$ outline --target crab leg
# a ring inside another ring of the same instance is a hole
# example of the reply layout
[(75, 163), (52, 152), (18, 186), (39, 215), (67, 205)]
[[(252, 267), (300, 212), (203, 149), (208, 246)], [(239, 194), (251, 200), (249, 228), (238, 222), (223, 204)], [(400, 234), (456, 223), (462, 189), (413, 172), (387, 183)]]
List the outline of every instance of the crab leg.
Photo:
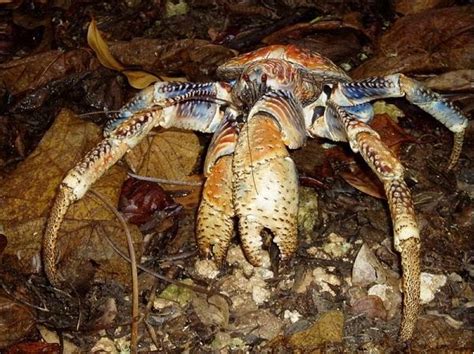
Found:
[(402, 74), (396, 74), (378, 78), (374, 78), (353, 82), (339, 83), (331, 95), (331, 100), (339, 106), (353, 106), (368, 102), (375, 99), (394, 97), (401, 97), (405, 96), (409, 102), (416, 105), (436, 119), (454, 133), (454, 142), (448, 166), (448, 170), (453, 168), (456, 164), (459, 158), (462, 149), (464, 134), (468, 121), (461, 111), (452, 105), (452, 103), (446, 100), (440, 95), (427, 88), (419, 82)]
[(404, 294), (403, 302), (404, 306), (400, 334), (401, 339), (405, 341), (411, 338), (417, 320), (419, 309), (420, 283), (420, 246), (419, 231), (416, 220), (410, 191), (403, 179), (404, 169), (402, 165), (391, 151), (380, 139), (377, 133), (364, 123), (341, 107), (329, 102), (328, 107), (340, 119), (345, 130), (353, 152), (359, 152), (383, 184), (387, 197), (394, 229), (394, 247), (401, 255), (401, 259), (403, 275), (402, 285)]
[(204, 171), (207, 178), (203, 189), (202, 198), (197, 215), (196, 232), (197, 244), (202, 255), (206, 257), (211, 257), (217, 265), (221, 265), (226, 255), (232, 237), (234, 226), (233, 218), (234, 216), (234, 209), (232, 201), (232, 159), (238, 134), (238, 129), (237, 124), (234, 119), (236, 115), (232, 110), (228, 109), (226, 113), (222, 124), (215, 133), (211, 142), (206, 158)]
[[(235, 150), (233, 162), (234, 180), (233, 186), (234, 204), (237, 215), (239, 219), (238, 224), (243, 248), (249, 262), (255, 266), (262, 266), (262, 256), (261, 252), (262, 242), (261, 231), (265, 228), (269, 229), (274, 235), (274, 240), (280, 251), (280, 259), (285, 260), (292, 256), (296, 249), (297, 245), (298, 180), (295, 165), (289, 155), (285, 144), (294, 148), (301, 146), (304, 142), (304, 130), (300, 131), (296, 128), (302, 125), (303, 119), (301, 109), (292, 96), (283, 92), (270, 92), (263, 96), (255, 105), (249, 114), (248, 122), (242, 127)], [(291, 121), (295, 122), (290, 126)]]
[(95, 147), (72, 169), (68, 173), (61, 184), (50, 214), (43, 239), (43, 261), (46, 275), (53, 285), (58, 286), (62, 283), (56, 264), (57, 253), (56, 246), (59, 229), (70, 205), (83, 197), (92, 184), (98, 179), (126, 153), (141, 141), (153, 127), (160, 126), (167, 128), (172, 126), (208, 132), (213, 132), (221, 122), (223, 114), (217, 102), (229, 100), (229, 89), (227, 84), (215, 83), (206, 85), (202, 84), (158, 83), (142, 91), (132, 103), (125, 106), (114, 121), (107, 127), (106, 138)]

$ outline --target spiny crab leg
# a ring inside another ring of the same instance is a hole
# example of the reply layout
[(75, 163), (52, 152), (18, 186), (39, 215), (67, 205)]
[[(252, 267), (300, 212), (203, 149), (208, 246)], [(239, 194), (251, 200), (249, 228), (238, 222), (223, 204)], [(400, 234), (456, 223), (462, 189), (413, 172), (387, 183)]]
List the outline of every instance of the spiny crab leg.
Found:
[(399, 97), (405, 96), (410, 103), (414, 104), (432, 116), (454, 133), (454, 143), (447, 169), (450, 170), (456, 165), (462, 149), (464, 134), (468, 121), (461, 111), (454, 106), (450, 101), (446, 100), (440, 95), (427, 88), (419, 82), (402, 74), (396, 74), (383, 77), (350, 82), (339, 83), (332, 93), (331, 100), (339, 106), (354, 106), (380, 98)]
[(71, 204), (82, 198), (92, 184), (98, 179), (125, 154), (128, 150), (132, 148), (156, 125), (157, 121), (161, 115), (161, 110), (149, 111), (137, 114), (132, 119), (125, 122), (110, 136), (101, 142), (94, 148), (69, 172), (62, 182), (52, 208), (43, 240), (43, 261), (47, 277), (53, 285), (58, 286), (61, 284), (61, 279), (56, 266), (56, 248), (58, 232), (68, 209)]
[(403, 275), (402, 285), (404, 294), (403, 301), (403, 313), (400, 332), (400, 339), (405, 341), (411, 338), (416, 324), (419, 310), (420, 286), (420, 246), (419, 231), (416, 220), (410, 191), (403, 179), (404, 169), (402, 165), (393, 153), (380, 139), (379, 135), (368, 126), (349, 113), (342, 107), (336, 105), (328, 101), (328, 109), (332, 110), (341, 121), (353, 152), (359, 152), (383, 184), (387, 197), (394, 229), (394, 247), (401, 255), (401, 259)]
[(183, 83), (167, 83), (159, 82), (138, 94), (136, 98), (123, 108), (116, 119), (109, 124), (105, 132), (106, 138), (95, 147), (72, 169), (68, 173), (61, 184), (50, 214), (43, 239), (43, 262), (48, 279), (54, 286), (61, 286), (62, 280), (56, 265), (57, 242), (58, 232), (70, 205), (83, 197), (92, 184), (98, 179), (128, 151), (136, 145), (156, 126), (171, 127), (171, 126), (208, 132), (213, 132), (222, 120), (223, 113), (220, 109), (220, 103), (215, 102), (230, 101), (228, 84), (222, 83), (201, 84)]

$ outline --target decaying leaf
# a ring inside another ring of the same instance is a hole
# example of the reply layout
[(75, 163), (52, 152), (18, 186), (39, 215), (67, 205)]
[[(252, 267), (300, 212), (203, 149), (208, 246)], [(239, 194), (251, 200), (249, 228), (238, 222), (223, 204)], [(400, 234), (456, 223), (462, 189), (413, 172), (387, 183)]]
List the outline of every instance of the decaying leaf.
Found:
[(358, 253), (354, 261), (352, 273), (352, 284), (362, 286), (366, 286), (372, 283), (385, 284), (398, 284), (398, 275), (380, 262), (372, 251), (367, 245), (363, 244)]
[(209, 326), (213, 325), (217, 326), (221, 328), (226, 328), (229, 323), (229, 305), (224, 297), (220, 295), (214, 295), (208, 298), (202, 294), (198, 296), (193, 298), (192, 302), (194, 310), (201, 321), (205, 326)]
[(435, 8), (439, 8), (453, 5), (456, 2), (452, 0), (396, 0), (395, 3), (395, 11), (400, 14), (407, 15), (421, 12), (430, 9)]
[(127, 78), (131, 86), (138, 89), (142, 89), (159, 80), (156, 76), (142, 71), (128, 70), (119, 62), (114, 57), (111, 53), (108, 45), (102, 37), (97, 27), (95, 19), (93, 19), (88, 26), (87, 39), (89, 46), (93, 49), (102, 65), (110, 69), (122, 72)]
[(15, 301), (10, 298), (0, 295), (0, 350), (21, 340), (29, 334), (33, 330), (35, 323), (35, 319), (34, 312), (28, 307)]
[(372, 76), (381, 76), (394, 73), (428, 73), (471, 68), (474, 66), (474, 58), (472, 54), (474, 50), (474, 9), (472, 5), (430, 10), (400, 18), (393, 25), (381, 38), (376, 55), (355, 69), (350, 75), (355, 79), (366, 78)]
[[(46, 134), (36, 149), (5, 181), (0, 187), (0, 221), (4, 226), (8, 244), (3, 255), (3, 260), (22, 273), (38, 273), (40, 269), (40, 249), (45, 223), (58, 186), (65, 174), (91, 147), (101, 139), (100, 129), (93, 124), (82, 121), (69, 111), (64, 110), (57, 118), (54, 124)], [(71, 206), (60, 231), (58, 247), (60, 254), (59, 268), (66, 279), (73, 279), (77, 276), (85, 276), (88, 272), (93, 274), (94, 270), (89, 260), (98, 265), (97, 274), (99, 278), (115, 277), (119, 282), (129, 278), (129, 266), (110, 247), (102, 234), (107, 233), (116, 245), (127, 253), (124, 231), (114, 215), (105, 207), (86, 195), (82, 200)], [(92, 188), (117, 205), (121, 185), (126, 177), (126, 170), (117, 164), (107, 172)], [(139, 242), (141, 238), (138, 230), (131, 226), (132, 235), (136, 244), (136, 250), (140, 251)]]
[(114, 58), (110, 52), (107, 44), (98, 30), (97, 25), (95, 19), (92, 19), (89, 25), (87, 35), (87, 41), (89, 45), (95, 52), (101, 64), (106, 67), (113, 70), (121, 71), (126, 68), (121, 64)]
[[(114, 57), (127, 66), (138, 66), (151, 73), (158, 75), (181, 75), (184, 73), (190, 80), (195, 81), (201, 79), (209, 80), (209, 75), (213, 73), (219, 65), (237, 54), (237, 51), (200, 39), (185, 39), (166, 43), (159, 39), (143, 38), (136, 38), (128, 42), (115, 42), (110, 44), (110, 50)], [(175, 81), (176, 78), (162, 79), (170, 81)]]
[(289, 338), (288, 342), (293, 349), (308, 350), (316, 349), (319, 346), (327, 342), (342, 342), (344, 317), (341, 311), (335, 311), (330, 311), (322, 314), (318, 321), (317, 321), (308, 329), (294, 334)]
[(199, 140), (195, 133), (188, 131), (177, 131), (169, 130), (167, 131), (162, 131), (147, 137), (128, 154), (127, 153), (126, 161), (137, 174), (166, 179), (171, 180), (185, 180), (192, 172), (202, 149), (199, 143)]
[(99, 67), (99, 64), (91, 52), (83, 49), (78, 49), (65, 52), (58, 50), (53, 50), (0, 64), (0, 82), (4, 83), (10, 94), (17, 95), (41, 87), (51, 81), (62, 78), (69, 74), (84, 72), (89, 70), (93, 70)]
[(419, 318), (416, 329), (418, 334), (412, 344), (412, 349), (418, 351), (430, 351), (439, 352), (448, 349), (455, 351), (458, 347), (460, 352), (472, 352), (473, 343), (472, 342), (472, 329), (462, 328), (464, 329), (453, 329), (442, 317), (431, 315), (426, 315)]
[(446, 92), (461, 91), (470, 91), (474, 90), (474, 70), (471, 69), (467, 70), (457, 70), (446, 73), (430, 78), (423, 83), (433, 90), (438, 90)]
[(381, 298), (375, 295), (369, 295), (359, 299), (352, 305), (351, 310), (355, 315), (364, 314), (368, 318), (377, 318), (385, 320), (387, 319), (387, 312), (385, 308)]

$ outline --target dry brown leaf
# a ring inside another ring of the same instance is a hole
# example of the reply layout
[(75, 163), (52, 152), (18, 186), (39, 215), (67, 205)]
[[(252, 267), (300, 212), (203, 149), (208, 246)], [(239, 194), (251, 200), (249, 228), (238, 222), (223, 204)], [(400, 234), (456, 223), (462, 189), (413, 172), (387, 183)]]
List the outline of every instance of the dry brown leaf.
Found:
[(137, 89), (143, 89), (160, 80), (159, 78), (151, 74), (147, 73), (143, 71), (125, 70), (121, 72), (127, 77), (127, 78), (131, 86)]
[(117, 60), (114, 57), (111, 53), (108, 45), (103, 38), (98, 29), (94, 18), (88, 26), (87, 41), (89, 45), (94, 51), (101, 64), (107, 68), (121, 72), (126, 76), (131, 86), (137, 89), (142, 89), (159, 80), (156, 76), (142, 71), (128, 70)]
[[(101, 139), (100, 129), (92, 123), (84, 122), (68, 111), (64, 110), (58, 116), (54, 124), (46, 134), (34, 152), (8, 176), (0, 187), (0, 222), (4, 227), (8, 242), (2, 259), (22, 273), (37, 273), (40, 269), (40, 247), (47, 216), (59, 184), (67, 171), (93, 146)], [(70, 208), (60, 231), (58, 247), (61, 253), (59, 268), (68, 280), (93, 271), (90, 260), (99, 265), (97, 276), (101, 278), (118, 277), (121, 282), (128, 278), (129, 270), (128, 266), (110, 247), (103, 236), (105, 231), (121, 249), (126, 251), (124, 231), (111, 212), (87, 195), (82, 200), (76, 203)], [(92, 188), (111, 201), (113, 205), (117, 204), (121, 186), (126, 176), (125, 168), (116, 165), (105, 174)], [(139, 232), (134, 226), (130, 226), (134, 242), (138, 244), (141, 239)], [(81, 268), (81, 274), (75, 273)]]
[(35, 323), (35, 316), (33, 312), (29, 307), (7, 297), (0, 295), (0, 349), (5, 348), (23, 339), (34, 329)]
[(381, 298), (377, 296), (373, 295), (369, 295), (357, 300), (352, 306), (351, 311), (354, 315), (364, 314), (367, 318), (371, 318), (373, 319), (378, 318), (383, 320), (387, 320), (387, 311), (385, 308)]
[(470, 69), (471, 70), (458, 70), (445, 73), (431, 78), (425, 81), (424, 84), (428, 87), (434, 90), (447, 91), (474, 91), (474, 70)]
[(195, 133), (188, 131), (167, 130), (159, 132), (146, 138), (130, 152), (127, 154), (126, 161), (137, 174), (171, 180), (186, 180), (188, 176), (192, 173), (202, 149), (199, 143), (199, 140)]
[(102, 65), (110, 69), (118, 71), (122, 71), (126, 68), (114, 58), (110, 52), (108, 45), (103, 38), (98, 29), (95, 19), (92, 19), (89, 25), (87, 35), (87, 41), (89, 46), (93, 49)]
[[(190, 176), (194, 169), (202, 150), (198, 138), (195, 133), (188, 131), (163, 131), (147, 137), (131, 151), (127, 155), (125, 159), (133, 171), (140, 175), (176, 181), (202, 182), (201, 176), (195, 175)], [(165, 184), (160, 185), (167, 191), (185, 190), (189, 193), (181, 197), (174, 197), (175, 200), (184, 207), (190, 209), (196, 207), (200, 200), (201, 192), (201, 186), (184, 186)]]
[(53, 50), (0, 64), (0, 81), (3, 81), (10, 94), (17, 95), (43, 86), (49, 82), (55, 80), (62, 78), (70, 74), (83, 72), (95, 69), (99, 67), (99, 63), (90, 51), (82, 49), (78, 49), (67, 52), (63, 52), (59, 50)]
[(355, 79), (366, 78), (372, 76), (380, 76), (398, 72), (403, 73), (421, 73), (444, 72), (451, 70), (468, 69), (474, 67), (474, 38), (473, 34), (474, 28), (474, 5), (456, 6), (448, 8), (430, 10), (400, 18), (393, 25), (381, 38), (376, 55), (355, 69), (350, 75)]
[[(237, 54), (235, 50), (230, 49), (223, 46), (210, 43), (209, 41), (197, 39), (186, 39), (164, 43), (162, 39), (136, 38), (128, 42), (118, 42), (110, 43), (110, 50), (114, 57), (127, 66), (138, 66), (142, 68), (146, 71), (162, 77), (162, 74), (172, 76), (186, 74), (190, 80), (208, 80), (210, 75), (215, 71), (216, 67)], [(177, 79), (172, 77), (164, 80), (169, 81), (174, 81)]]
[(229, 305), (224, 297), (217, 295), (213, 295), (208, 298), (204, 295), (205, 296), (197, 296), (192, 299), (193, 308), (196, 314), (199, 318), (203, 325), (208, 326), (217, 326), (221, 328), (226, 328), (229, 323)]
[(293, 349), (310, 350), (314, 349), (326, 342), (342, 342), (343, 332), (344, 317), (341, 311), (336, 310), (324, 313), (314, 325), (303, 331), (293, 334), (289, 339), (288, 343)]
[(453, 5), (456, 2), (452, 0), (397, 0), (395, 3), (395, 11), (400, 14), (407, 15), (421, 12), (430, 9), (435, 8), (439, 8)]

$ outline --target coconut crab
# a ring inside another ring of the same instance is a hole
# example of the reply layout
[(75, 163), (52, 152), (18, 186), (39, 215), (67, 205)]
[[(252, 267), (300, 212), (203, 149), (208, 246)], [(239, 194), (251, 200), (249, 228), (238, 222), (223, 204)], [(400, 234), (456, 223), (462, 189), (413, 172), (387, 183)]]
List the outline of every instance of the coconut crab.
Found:
[(43, 240), (43, 260), (46, 274), (52, 285), (61, 285), (61, 279), (56, 264), (56, 242), (58, 231), (69, 206), (84, 195), (92, 184), (155, 127), (189, 129), (214, 134), (204, 164), (205, 183), (196, 223), (197, 244), (202, 255), (211, 258), (219, 265), (224, 260), (233, 232), (236, 218), (243, 250), (250, 263), (256, 266), (261, 264), (261, 231), (265, 228), (272, 232), (282, 260), (290, 259), (297, 247), (297, 230), (298, 184), (296, 167), (286, 150), (302, 147), (309, 136), (348, 142), (353, 151), (360, 154), (384, 185), (393, 224), (395, 249), (401, 253), (404, 298), (400, 337), (403, 341), (411, 339), (419, 310), (420, 266), (420, 246), (419, 233), (410, 192), (403, 178), (403, 167), (394, 154), (384, 145), (379, 136), (368, 124), (373, 116), (371, 100), (390, 97), (404, 97), (434, 117), (454, 133), (454, 144), (447, 169), (455, 167), (461, 151), (467, 120), (463, 114), (450, 103), (418, 82), (400, 74), (354, 81), (341, 69), (329, 60), (316, 53), (294, 46), (274, 45), (239, 56), (220, 66), (217, 73), (224, 81), (204, 83), (158, 82), (142, 91), (123, 108), (116, 117), (107, 123), (104, 130), (104, 139), (83, 158), (66, 176), (62, 182), (52, 208)]

